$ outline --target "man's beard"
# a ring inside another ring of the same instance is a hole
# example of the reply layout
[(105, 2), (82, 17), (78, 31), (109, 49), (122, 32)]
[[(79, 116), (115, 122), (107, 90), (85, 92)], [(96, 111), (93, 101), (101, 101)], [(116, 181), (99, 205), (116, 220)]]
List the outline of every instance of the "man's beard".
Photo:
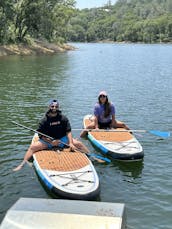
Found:
[(50, 109), (50, 112), (53, 114), (57, 114), (58, 112), (58, 110)]

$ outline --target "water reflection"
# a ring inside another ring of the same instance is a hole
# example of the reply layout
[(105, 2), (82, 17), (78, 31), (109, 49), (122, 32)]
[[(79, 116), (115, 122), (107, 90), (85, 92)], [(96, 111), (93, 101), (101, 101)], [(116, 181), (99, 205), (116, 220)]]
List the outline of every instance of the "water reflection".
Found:
[(67, 75), (68, 69), (68, 60), (67, 56), (60, 55), (62, 56), (50, 56), (49, 58), (45, 57), (36, 58), (34, 57), (27, 57), (23, 58), (17, 57), (12, 57), (7, 60), (9, 61), (3, 61), (3, 67), (4, 71), (1, 74), (1, 81), (3, 86), (1, 89), (2, 101), (4, 105), (11, 103), (11, 102), (17, 106), (21, 107), (25, 106), (29, 107), (34, 105), (35, 106), (40, 106), (40, 101), (45, 97), (45, 105), (47, 102), (47, 94), (49, 99), (50, 98), (58, 95), (58, 89), (62, 87), (65, 80), (67, 80), (68, 74)]
[(124, 181), (130, 182), (133, 183), (138, 183), (138, 180), (140, 180), (136, 178), (141, 178), (143, 167), (144, 169), (144, 164), (143, 160), (141, 160), (139, 161), (126, 162), (120, 161), (115, 161), (113, 162), (113, 166), (117, 167), (122, 173)]

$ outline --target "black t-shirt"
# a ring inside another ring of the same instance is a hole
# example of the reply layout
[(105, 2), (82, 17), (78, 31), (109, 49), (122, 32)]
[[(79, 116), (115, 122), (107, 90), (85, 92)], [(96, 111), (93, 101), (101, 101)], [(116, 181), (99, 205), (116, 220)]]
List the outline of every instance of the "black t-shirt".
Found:
[(56, 117), (49, 117), (47, 112), (44, 118), (40, 121), (39, 126), (37, 130), (38, 131), (49, 136), (54, 138), (55, 139), (59, 139), (65, 136), (66, 136), (67, 133), (71, 131), (71, 126), (69, 121), (67, 117), (61, 114), (61, 112), (58, 112)]

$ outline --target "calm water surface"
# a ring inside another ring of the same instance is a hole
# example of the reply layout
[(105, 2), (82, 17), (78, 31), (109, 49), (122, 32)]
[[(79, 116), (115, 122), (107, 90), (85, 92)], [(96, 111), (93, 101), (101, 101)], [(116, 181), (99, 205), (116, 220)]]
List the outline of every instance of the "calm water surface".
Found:
[[(0, 116), (1, 145), (0, 160), (0, 220), (2, 220), (7, 210), (21, 197), (44, 198), (51, 198), (40, 184), (32, 168), (26, 166), (19, 172), (13, 173), (12, 169), (22, 160), (32, 138), (32, 133), (14, 126), (11, 122), (11, 119), (35, 129), (38, 121), (43, 116), (50, 98), (58, 98), (64, 114), (68, 116), (74, 129), (82, 128), (82, 119), (84, 115), (91, 113), (99, 91), (103, 89), (107, 91), (110, 99), (115, 104), (117, 118), (124, 121), (133, 129), (172, 131), (172, 45), (112, 44), (84, 44), (76, 43), (77, 50), (53, 56), (25, 57), (8, 57), (0, 58), (1, 111)], [(144, 149), (145, 156), (143, 161), (130, 163), (113, 162), (109, 165), (94, 163), (101, 182), (101, 190), (100, 201), (109, 202), (126, 203), (127, 221), (128, 228), (140, 229), (155, 228), (168, 229), (172, 228), (172, 219), (171, 215), (172, 209), (172, 144), (171, 137), (163, 140), (148, 133), (137, 136)], [(97, 152), (88, 141), (82, 139), (92, 152)], [(74, 137), (79, 137), (79, 131), (73, 131)]]

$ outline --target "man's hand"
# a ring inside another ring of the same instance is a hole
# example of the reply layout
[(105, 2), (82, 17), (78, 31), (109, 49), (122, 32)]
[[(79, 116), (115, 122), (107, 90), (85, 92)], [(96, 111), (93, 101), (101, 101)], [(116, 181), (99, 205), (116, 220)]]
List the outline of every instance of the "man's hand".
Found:
[(50, 143), (54, 146), (58, 146), (58, 144), (62, 143), (59, 141), (61, 140), (55, 139), (57, 140), (54, 140)]
[(52, 143), (52, 140), (51, 139), (44, 136), (42, 136), (42, 139), (47, 142), (50, 143)]
[(76, 149), (76, 147), (72, 144), (74, 143), (69, 143), (69, 146), (71, 151), (75, 151)]

